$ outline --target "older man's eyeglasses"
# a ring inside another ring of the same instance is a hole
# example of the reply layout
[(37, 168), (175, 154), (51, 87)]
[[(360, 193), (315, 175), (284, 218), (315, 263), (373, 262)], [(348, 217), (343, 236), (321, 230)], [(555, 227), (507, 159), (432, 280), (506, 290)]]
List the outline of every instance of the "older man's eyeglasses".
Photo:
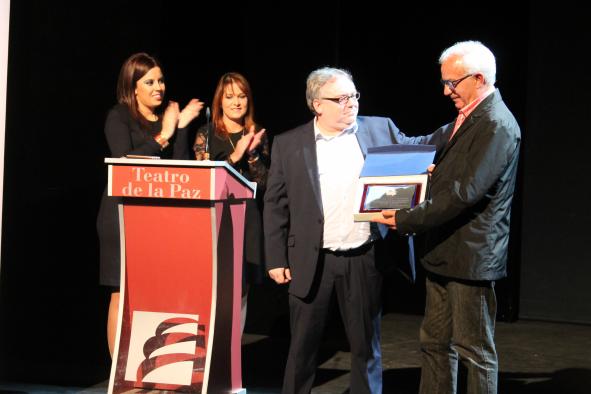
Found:
[(454, 89), (463, 81), (469, 77), (473, 76), (475, 74), (469, 74), (461, 78), (454, 80), (447, 80), (441, 79), (440, 81), (443, 86), (446, 86), (452, 90), (456, 90)]
[(350, 95), (344, 95), (339, 97), (333, 98), (319, 98), (322, 100), (328, 100), (336, 103), (341, 105), (345, 105), (350, 101), (348, 100), (355, 99), (357, 102), (360, 98), (360, 94), (361, 93), (357, 92)]

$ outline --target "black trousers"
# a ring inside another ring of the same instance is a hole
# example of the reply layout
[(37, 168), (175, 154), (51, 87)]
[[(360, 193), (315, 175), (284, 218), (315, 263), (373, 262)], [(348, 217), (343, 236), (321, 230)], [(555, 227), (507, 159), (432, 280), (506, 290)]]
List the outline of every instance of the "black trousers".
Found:
[(324, 250), (319, 257), (315, 282), (311, 293), (304, 299), (289, 295), (290, 310), (291, 342), (285, 373), (282, 394), (309, 394), (313, 386), (317, 365), (317, 355), (330, 311), (333, 291), (335, 292), (351, 350), (351, 374), (350, 393), (382, 393), (382, 377), (380, 341), (382, 275), (376, 270), (373, 245), (367, 244), (351, 251), (341, 252), (332, 252)]

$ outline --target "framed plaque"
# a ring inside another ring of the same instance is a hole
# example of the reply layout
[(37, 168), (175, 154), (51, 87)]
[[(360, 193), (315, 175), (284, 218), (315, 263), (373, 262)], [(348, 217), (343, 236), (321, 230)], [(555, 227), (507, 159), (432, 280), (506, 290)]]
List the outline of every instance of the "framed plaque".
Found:
[(411, 208), (425, 200), (428, 177), (427, 173), (417, 175), (384, 176), (370, 177), (361, 177), (356, 198), (356, 211), (354, 214), (354, 221), (369, 221), (376, 216), (381, 216), (381, 210), (394, 210), (398, 209)]

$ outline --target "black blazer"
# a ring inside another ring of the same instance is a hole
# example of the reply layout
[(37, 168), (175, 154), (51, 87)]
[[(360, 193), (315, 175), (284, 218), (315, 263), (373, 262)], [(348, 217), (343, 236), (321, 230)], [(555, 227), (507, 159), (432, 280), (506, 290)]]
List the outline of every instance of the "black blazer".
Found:
[[(316, 146), (313, 121), (275, 137), (271, 152), (271, 163), (264, 203), (264, 222), (266, 261), (268, 270), (276, 268), (290, 268), (292, 277), (288, 292), (298, 297), (304, 297), (308, 294), (316, 272), (316, 266), (323, 239), (323, 214), (316, 153)], [(368, 147), (380, 146), (398, 143), (416, 143), (420, 140), (403, 135), (390, 119), (381, 117), (357, 117), (358, 129), (356, 134), (360, 147), (365, 158)]]
[[(508, 249), (510, 216), (521, 139), (519, 127), (513, 115), (506, 106), (498, 90), (486, 97), (466, 119), (450, 142), (437, 157), (435, 169), (431, 177), (429, 199), (412, 209), (399, 211), (396, 216), (398, 231), (404, 234), (415, 233), (424, 233), (424, 248), (421, 252), (421, 261), (427, 271), (448, 277), (472, 280), (495, 280), (506, 276), (506, 265)], [(454, 122), (435, 132), (444, 135), (450, 135)]]

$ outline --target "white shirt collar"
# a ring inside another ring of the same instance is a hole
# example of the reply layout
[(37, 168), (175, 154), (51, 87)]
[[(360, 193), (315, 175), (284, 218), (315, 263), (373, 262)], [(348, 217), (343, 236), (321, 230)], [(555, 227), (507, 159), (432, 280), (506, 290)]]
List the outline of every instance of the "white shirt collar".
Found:
[(327, 140), (347, 134), (352, 134), (356, 133), (358, 129), (358, 125), (356, 121), (351, 127), (345, 129), (340, 133), (336, 135), (332, 136), (327, 136), (322, 134), (320, 126), (318, 124), (318, 120), (316, 116), (314, 119), (314, 128), (315, 140), (317, 141), (321, 139)]

